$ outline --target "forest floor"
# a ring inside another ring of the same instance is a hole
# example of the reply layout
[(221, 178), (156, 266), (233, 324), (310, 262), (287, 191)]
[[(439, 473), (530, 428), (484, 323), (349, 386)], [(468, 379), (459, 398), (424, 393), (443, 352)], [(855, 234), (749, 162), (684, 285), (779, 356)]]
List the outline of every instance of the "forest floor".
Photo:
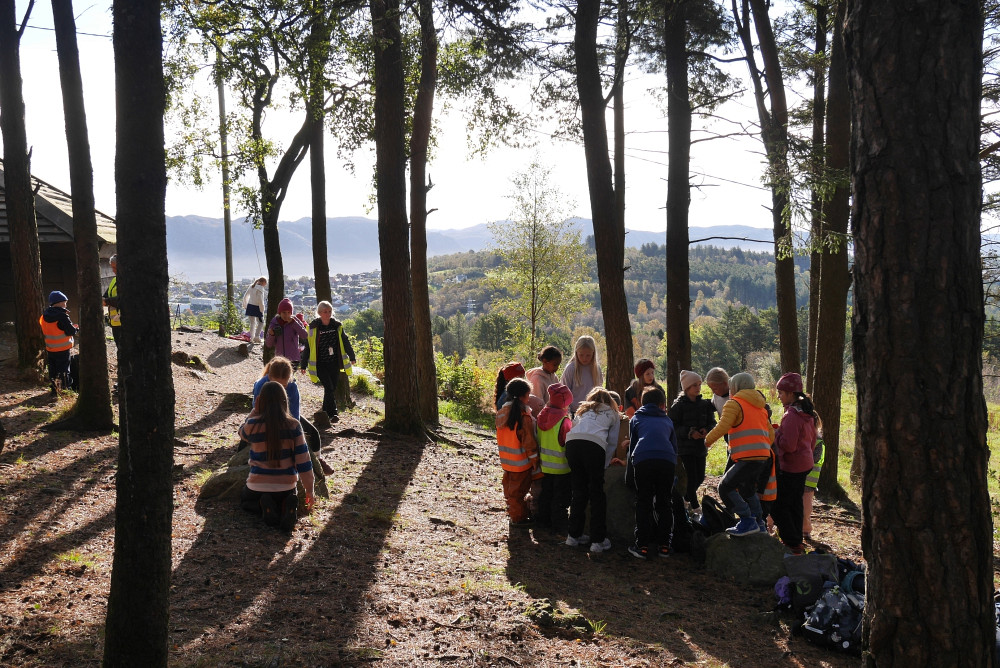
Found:
[[(174, 333), (174, 349), (199, 355), (211, 369), (200, 376), (175, 365), (176, 431), (169, 663), (176, 666), (676, 666), (855, 666), (859, 659), (820, 648), (791, 635), (792, 618), (774, 613), (773, 589), (740, 585), (708, 573), (688, 554), (643, 563), (628, 555), (624, 543), (599, 556), (562, 544), (566, 536), (507, 527), (493, 434), (448, 421), (441, 429), (452, 443), (425, 444), (378, 433), (381, 403), (366, 396), (324, 435), (321, 456), (335, 471), (329, 478), (330, 494), (290, 535), (265, 527), (259, 518), (241, 511), (235, 501), (198, 500), (199, 483), (231, 457), (245, 410), (226, 400), (226, 393), (247, 391), (260, 370), (259, 346), (247, 360), (236, 353), (237, 343), (208, 334)], [(87, 666), (100, 664), (113, 552), (117, 433), (99, 435), (41, 430), (73, 403), (71, 395), (51, 399), (45, 386), (17, 381), (9, 364), (0, 365), (0, 420), (8, 431), (0, 465), (0, 666)], [(814, 538), (837, 554), (860, 562), (859, 521), (849, 510), (819, 503), (814, 514)], [(304, 416), (319, 408), (322, 389), (301, 381)], [(552, 626), (530, 610), (545, 609), (544, 598), (556, 609)], [(0, 360), (12, 358), (10, 334), (0, 340)], [(714, 495), (717, 479), (709, 479), (704, 490)]]

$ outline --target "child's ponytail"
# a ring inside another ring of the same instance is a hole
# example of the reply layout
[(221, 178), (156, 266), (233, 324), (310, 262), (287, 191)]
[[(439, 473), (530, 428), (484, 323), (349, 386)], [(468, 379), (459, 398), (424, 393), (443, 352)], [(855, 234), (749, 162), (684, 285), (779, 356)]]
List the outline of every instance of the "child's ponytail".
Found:
[(520, 422), (523, 410), (521, 404), (521, 400), (530, 394), (531, 388), (527, 381), (519, 378), (515, 378), (505, 385), (507, 393), (512, 402), (511, 408), (507, 416), (506, 424), (507, 428), (514, 430)]

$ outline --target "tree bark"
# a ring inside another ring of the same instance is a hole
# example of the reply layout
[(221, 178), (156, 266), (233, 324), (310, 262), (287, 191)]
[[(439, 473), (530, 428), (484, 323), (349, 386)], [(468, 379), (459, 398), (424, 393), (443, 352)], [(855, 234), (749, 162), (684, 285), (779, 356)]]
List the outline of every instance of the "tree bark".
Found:
[(74, 239), (80, 307), (80, 390), (73, 412), (73, 424), (86, 429), (110, 429), (114, 423), (109, 381), (99, 262), (99, 248), (95, 210), (92, 165), (72, 0), (51, 0), (59, 65), (70, 169)]
[(313, 22), (309, 37), (310, 41), (309, 56), (310, 61), (309, 104), (311, 115), (310, 150), (309, 148), (312, 205), (312, 245), (314, 277), (317, 301), (330, 301), (332, 297), (328, 257), (325, 158), (324, 148), (325, 140), (325, 82), (324, 71), (330, 48), (330, 20), (321, 1), (312, 4)]
[(437, 381), (432, 336), (428, 283), (426, 225), (427, 217), (427, 193), (431, 187), (426, 176), (427, 157), (437, 77), (437, 57), (438, 43), (434, 22), (432, 0), (420, 0), (417, 7), (420, 23), (421, 54), (420, 63), (420, 79), (414, 106), (410, 148), (410, 250), (412, 265), (412, 284), (419, 411), (423, 421), (432, 424), (438, 423)]
[[(269, 177), (263, 164), (258, 166), (258, 178), (261, 191), (261, 208), (262, 236), (268, 273), (268, 300), (264, 323), (265, 328), (277, 313), (278, 304), (284, 296), (284, 273), (278, 228), (278, 220), (281, 207), (293, 174), (304, 158), (309, 146), (311, 118), (307, 112), (306, 118), (279, 162), (273, 177)], [(263, 136), (260, 126), (259, 115), (255, 109), (254, 138), (261, 141)], [(274, 350), (265, 346), (263, 350), (263, 358), (265, 363), (273, 357)]]
[(845, 32), (853, 126), (851, 148), (855, 247), (853, 343), (858, 388), (859, 446), (862, 464), (862, 547), (868, 566), (864, 628), (865, 666), (994, 666), (993, 541), (990, 498), (987, 487), (987, 418), (982, 383), (983, 293), (980, 258), (980, 216), (982, 181), (979, 157), (983, 16), (978, 0), (932, 0), (912, 5), (859, 0), (850, 4)]
[(663, 381), (669, 396), (675, 396), (679, 388), (679, 373), (691, 367), (689, 261), (689, 233), (691, 114), (688, 79), (687, 32), (683, 1), (665, 4), (663, 45), (668, 85), (668, 162), (666, 256), (666, 304), (667, 372)]
[(847, 309), (847, 298), (851, 281), (849, 269), (847, 236), (850, 213), (848, 173), (849, 167), (850, 115), (843, 36), (843, 22), (846, 11), (846, 0), (840, 0), (835, 11), (833, 40), (831, 47), (827, 112), (826, 172), (838, 180), (832, 197), (824, 203), (823, 242), (822, 262), (819, 268), (820, 296), (817, 308), (817, 323), (813, 391), (814, 403), (823, 421), (826, 456), (818, 487), (818, 494), (829, 499), (844, 499), (845, 494), (838, 481), (842, 392)]
[(812, 114), (812, 134), (811, 159), (814, 182), (811, 195), (811, 230), (810, 283), (806, 367), (806, 391), (812, 395), (815, 380), (817, 349), (817, 323), (820, 294), (820, 276), (823, 259), (823, 249), (820, 241), (823, 237), (824, 220), (823, 201), (824, 197), (818, 181), (824, 178), (825, 167), (824, 152), (824, 124), (826, 113), (826, 83), (827, 7), (821, 2), (815, 5), (815, 64), (813, 70), (813, 86), (814, 96)]
[[(227, 116), (225, 101), (225, 88), (220, 62), (221, 56), (217, 50), (216, 64), (220, 68), (216, 72), (216, 82), (219, 111), (219, 127), (223, 205), (225, 258), (226, 258), (227, 308), (234, 303), (234, 275), (232, 249), (232, 228), (230, 198), (230, 183)], [(239, 328), (234, 332), (225, 333), (236, 333), (243, 330)], [(227, 324), (231, 327), (233, 323), (229, 323), (227, 317)]]
[[(786, 217), (789, 200), (788, 138), (787, 134), (788, 114), (781, 67), (775, 38), (768, 14), (767, 0), (749, 0), (767, 82), (766, 95), (770, 101), (770, 110), (761, 119), (761, 133), (768, 161), (769, 179), (771, 183), (773, 234), (775, 246), (775, 268), (780, 357), (783, 372), (800, 372), (800, 357), (795, 290), (795, 276), (790, 227)], [(758, 98), (758, 113), (766, 111), (764, 101)]]
[(378, 226), (383, 288), (383, 311), (385, 323), (385, 425), (387, 429), (401, 433), (417, 434), (424, 432), (417, 399), (416, 358), (413, 299), (409, 252), (409, 234), (406, 207), (405, 92), (399, 0), (371, 0), (370, 8), (375, 46), (374, 66), (375, 70), (376, 193), (378, 208)]
[[(5, 188), (6, 215), (10, 234), (10, 252), (14, 282), (15, 330), (18, 347), (18, 367), (22, 373), (37, 369), (44, 350), (44, 342), (38, 319), (45, 304), (42, 288), (39, 245), (33, 195), (30, 179), (30, 157), (27, 145), (22, 79), (20, 69), (19, 46), (21, 32), (18, 27), (14, 0), (0, 0), (0, 128), (3, 138), (3, 172)], [(22, 21), (26, 23), (31, 6)]]
[(581, 110), (586, 164), (596, 250), (601, 302), (608, 353), (606, 387), (622, 393), (633, 377), (633, 345), (624, 287), (624, 229), (616, 215), (616, 195), (613, 187), (607, 128), (605, 117), (606, 103), (602, 91), (596, 44), (600, 0), (579, 0), (577, 7), (577, 21), (574, 41), (577, 67), (577, 84)]
[(121, 335), (120, 377), (121, 425), (116, 489), (115, 548), (108, 603), (103, 664), (107, 666), (167, 666), (169, 593), (171, 569), (172, 475), (175, 402), (170, 357), (170, 316), (167, 300), (168, 283), (164, 203), (166, 184), (163, 120), (165, 101), (161, 46), (160, 3), (156, 0), (115, 0), (113, 7), (117, 129), (115, 174), (117, 195), (118, 248), (122, 312), (126, 314)]

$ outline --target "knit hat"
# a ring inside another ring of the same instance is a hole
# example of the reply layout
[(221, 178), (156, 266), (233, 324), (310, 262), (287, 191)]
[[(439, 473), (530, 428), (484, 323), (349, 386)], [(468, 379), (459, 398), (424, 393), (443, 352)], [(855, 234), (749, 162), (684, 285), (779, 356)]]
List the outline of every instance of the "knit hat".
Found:
[(573, 402), (573, 395), (571, 390), (565, 385), (561, 383), (554, 383), (548, 387), (549, 403), (553, 408), (562, 409), (567, 407)]
[(283, 298), (279, 303), (277, 310), (279, 314), (286, 311), (291, 312), (294, 310), (291, 301), (287, 298)]
[(803, 390), (803, 383), (800, 374), (792, 372), (783, 374), (780, 379), (777, 381), (776, 388), (778, 390), (795, 393), (801, 393)]
[(696, 385), (700, 386), (702, 383), (702, 378), (695, 372), (687, 370), (682, 370), (680, 373), (680, 382), (682, 390), (686, 391), (691, 385)]
[(733, 375), (730, 379), (730, 391), (734, 394), (742, 390), (755, 388), (755, 379), (751, 374), (744, 372)]
[(60, 302), (68, 301), (67, 296), (62, 292), (57, 290), (50, 293), (48, 299), (49, 305), (53, 305)]
[(523, 378), (525, 375), (525, 371), (523, 365), (518, 362), (511, 362), (502, 367), (501, 372), (505, 380), (509, 382), (511, 380), (515, 378)]
[(650, 360), (645, 358), (641, 358), (636, 364), (634, 368), (636, 378), (641, 378), (646, 370), (655, 368), (655, 364)]

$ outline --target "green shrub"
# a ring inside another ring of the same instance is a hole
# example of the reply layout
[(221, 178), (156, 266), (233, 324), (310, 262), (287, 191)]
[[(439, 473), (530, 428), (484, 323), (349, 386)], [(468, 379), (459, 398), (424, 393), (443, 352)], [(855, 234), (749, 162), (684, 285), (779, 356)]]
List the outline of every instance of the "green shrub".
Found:
[(350, 378), (350, 388), (352, 392), (362, 395), (369, 396), (374, 396), (378, 388), (377, 384), (368, 376), (360, 373), (357, 373)]
[(353, 346), (354, 348), (360, 365), (371, 372), (380, 379), (384, 380), (385, 369), (384, 358), (384, 351), (382, 339), (375, 337), (370, 337), (366, 340), (359, 341)]

